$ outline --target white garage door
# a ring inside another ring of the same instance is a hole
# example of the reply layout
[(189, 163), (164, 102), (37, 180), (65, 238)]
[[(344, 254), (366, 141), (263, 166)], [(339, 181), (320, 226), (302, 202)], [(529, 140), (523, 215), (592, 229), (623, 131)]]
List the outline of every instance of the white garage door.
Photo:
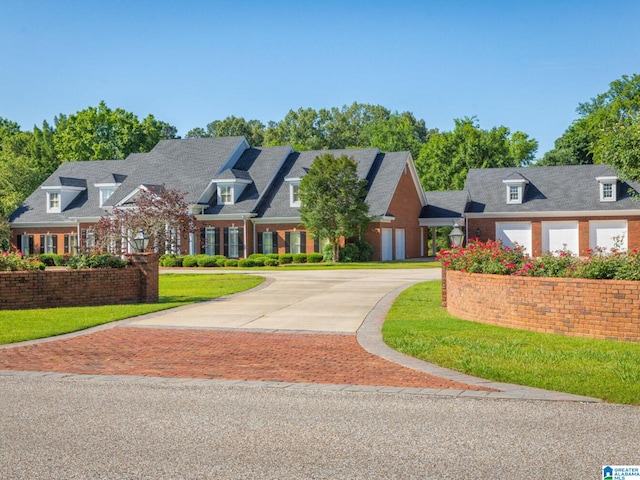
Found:
[(531, 222), (498, 222), (496, 225), (496, 239), (502, 241), (503, 246), (512, 248), (516, 245), (523, 247), (525, 252), (530, 254), (532, 249), (532, 245)]
[(542, 250), (548, 252), (557, 252), (563, 250), (568, 250), (577, 255), (579, 252), (579, 244), (578, 221), (555, 221), (553, 222), (542, 222)]
[(405, 259), (405, 229), (395, 229), (395, 260), (401, 260)]
[(393, 233), (392, 229), (388, 229), (382, 228), (382, 261), (393, 260)]
[(614, 248), (620, 251), (626, 251), (628, 246), (627, 220), (602, 220), (598, 221), (589, 221), (590, 239), (590, 248), (595, 249), (599, 247), (609, 250)]

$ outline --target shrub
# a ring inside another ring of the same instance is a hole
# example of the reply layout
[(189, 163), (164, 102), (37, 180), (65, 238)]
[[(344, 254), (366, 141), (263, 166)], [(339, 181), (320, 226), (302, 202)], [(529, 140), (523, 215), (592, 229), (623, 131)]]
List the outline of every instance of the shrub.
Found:
[(216, 256), (216, 263), (218, 267), (224, 267), (227, 260), (227, 258), (223, 256)]
[(310, 263), (319, 263), (323, 261), (323, 254), (321, 253), (311, 253), (307, 254), (307, 262)]
[(333, 258), (333, 251), (332, 246), (330, 243), (326, 243), (322, 249), (323, 259), (326, 262), (331, 262)]
[(45, 270), (45, 264), (37, 257), (24, 257), (20, 252), (11, 252), (3, 251), (0, 255), (0, 271), (24, 271)]
[(276, 267), (280, 265), (279, 260), (274, 258), (266, 258), (265, 262), (264, 263), (265, 266), (274, 267)]
[(159, 265), (165, 267), (179, 267), (183, 266), (183, 261), (185, 257), (179, 255), (173, 254), (166, 254), (161, 256), (159, 261)]
[(293, 257), (293, 262), (296, 263), (307, 263), (307, 254), (305, 253), (301, 253), (297, 254), (294, 254)]
[(183, 257), (182, 264), (183, 267), (189, 267), (189, 268), (198, 266), (197, 259), (195, 255), (188, 255)]
[(248, 259), (242, 259), (237, 261), (237, 266), (241, 268), (252, 268), (256, 266), (255, 260), (250, 258), (246, 258)]
[(279, 258), (279, 254), (275, 253), (271, 253), (273, 254), (267, 254), (266, 257), (270, 259), (273, 259), (278, 260)]
[(340, 252), (340, 261), (347, 263), (360, 262), (366, 262), (371, 259), (373, 252), (373, 247), (369, 243), (364, 240), (357, 240), (354, 242), (346, 244)]
[(278, 258), (279, 262), (281, 265), (288, 264), (292, 263), (293, 259), (293, 255), (291, 254), (280, 254)]
[(204, 255), (198, 255), (197, 263), (199, 267), (218, 267), (217, 260), (214, 256)]
[(236, 259), (229, 259), (224, 262), (224, 266), (227, 267), (238, 267), (238, 265), (239, 261)]
[(122, 268), (129, 265), (129, 260), (110, 254), (106, 253), (104, 254), (85, 254), (69, 257), (68, 263), (68, 267), (72, 269), (103, 268)]
[(54, 258), (54, 262), (56, 266), (66, 266), (68, 263), (68, 261), (71, 256), (70, 254), (61, 254), (63, 255), (58, 255)]
[(500, 242), (491, 240), (486, 242), (473, 241), (464, 247), (441, 251), (437, 256), (445, 267), (455, 270), (473, 273), (479, 273), (544, 277), (568, 277), (598, 279), (640, 280), (640, 253), (636, 250), (625, 253), (615, 251), (607, 252), (603, 249), (589, 250), (588, 257), (580, 259), (567, 250), (563, 250), (552, 253), (547, 252), (536, 258), (532, 258), (524, 254), (521, 247), (512, 248), (503, 247)]
[[(40, 254), (39, 256), (39, 260), (46, 266), (53, 266), (62, 264), (62, 255), (51, 253), (47, 253), (45, 254)], [(56, 258), (57, 260), (58, 263), (56, 263)]]
[(252, 259), (254, 262), (256, 267), (261, 267), (265, 265), (265, 261), (268, 259), (265, 256), (261, 255), (262, 256), (257, 256)]

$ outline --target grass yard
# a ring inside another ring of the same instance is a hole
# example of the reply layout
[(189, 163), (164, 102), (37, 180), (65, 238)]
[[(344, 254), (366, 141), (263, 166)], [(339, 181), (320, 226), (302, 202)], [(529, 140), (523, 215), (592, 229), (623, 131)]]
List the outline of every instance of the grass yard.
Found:
[(383, 328), (383, 340), (391, 347), (407, 354), (441, 366), (491, 380), (529, 386), (599, 398), (609, 402), (628, 404), (640, 404), (640, 344), (580, 338), (510, 329), (462, 320), (452, 316), (441, 305), (441, 282), (426, 282), (407, 289), (399, 297), (390, 311)]
[(259, 276), (235, 274), (193, 274), (162, 274), (159, 280), (159, 303), (153, 304), (113, 305), (90, 307), (74, 307), (27, 310), (0, 310), (0, 344), (4, 344), (52, 336), (76, 331), (114, 321), (188, 304), (212, 299), (250, 289), (262, 283), (265, 279)]

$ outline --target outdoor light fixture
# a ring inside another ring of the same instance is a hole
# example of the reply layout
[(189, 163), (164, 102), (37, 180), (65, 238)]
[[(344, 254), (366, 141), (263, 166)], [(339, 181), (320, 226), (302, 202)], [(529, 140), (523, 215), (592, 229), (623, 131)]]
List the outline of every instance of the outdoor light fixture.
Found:
[(135, 248), (137, 253), (143, 253), (146, 249), (148, 245), (149, 239), (149, 238), (144, 232), (142, 228), (134, 238), (134, 242)]
[(458, 247), (462, 245), (464, 238), (464, 232), (460, 228), (457, 222), (455, 222), (452, 230), (450, 234), (449, 233), (450, 242), (453, 247)]
[(476, 238), (479, 238), (481, 235), (481, 229), (478, 227), (476, 230)]

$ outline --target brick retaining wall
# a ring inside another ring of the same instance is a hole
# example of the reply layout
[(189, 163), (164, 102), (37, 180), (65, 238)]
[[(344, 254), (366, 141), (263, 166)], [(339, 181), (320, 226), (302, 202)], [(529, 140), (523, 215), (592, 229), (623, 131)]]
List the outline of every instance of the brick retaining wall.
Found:
[(572, 336), (640, 342), (640, 282), (629, 281), (526, 277), (479, 274), (472, 274), (444, 269), (443, 274), (443, 304), (452, 315), (464, 319), (513, 328)]
[(133, 255), (134, 266), (120, 269), (111, 268), (79, 270), (53, 270), (22, 272), (0, 272), (0, 306), (1, 310), (79, 306), (90, 306), (116, 304), (151, 303), (158, 301), (158, 254)]

